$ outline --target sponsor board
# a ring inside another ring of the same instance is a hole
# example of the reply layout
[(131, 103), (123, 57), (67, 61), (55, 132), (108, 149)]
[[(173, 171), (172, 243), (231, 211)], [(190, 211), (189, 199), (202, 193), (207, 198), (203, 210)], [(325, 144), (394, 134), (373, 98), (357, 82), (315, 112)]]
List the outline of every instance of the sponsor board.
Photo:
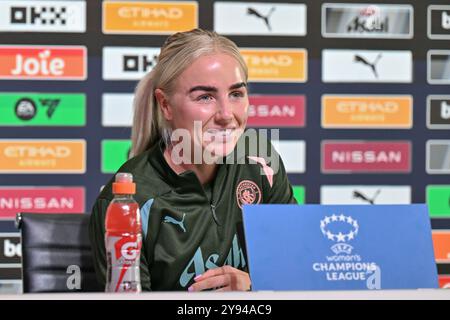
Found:
[(445, 218), (450, 217), (450, 185), (428, 185), (426, 188), (426, 203), (427, 203), (430, 216), (436, 218)]
[(0, 125), (5, 126), (85, 126), (86, 122), (86, 95), (79, 93), (46, 93), (16, 92), (12, 93), (6, 92), (0, 92)]
[(426, 144), (426, 170), (428, 174), (450, 174), (450, 140), (428, 140)]
[(59, 33), (63, 32), (72, 33), (82, 33), (86, 31), (86, 5), (85, 1), (25, 1), (16, 0), (12, 1), (0, 1), (0, 32), (52, 32)]
[(432, 236), (434, 248), (435, 258), (437, 263), (450, 263), (450, 230), (432, 230)]
[(16, 283), (16, 282), (21, 280), (22, 278), (22, 271), (21, 264), (0, 264), (0, 284), (7, 284)]
[(444, 96), (446, 95), (428, 95), (427, 98), (427, 127), (430, 129), (450, 129), (450, 95)]
[(411, 187), (407, 186), (367, 185), (341, 185), (337, 186), (331, 185), (325, 185), (320, 188), (320, 204), (355, 204), (359, 205), (364, 204), (370, 205), (385, 204), (411, 204)]
[(9, 264), (19, 264), (20, 268), (21, 260), (21, 237), (20, 233), (0, 233), (0, 265)]
[(247, 127), (305, 127), (305, 107), (306, 97), (303, 95), (249, 95), (249, 101), (248, 118)]
[(306, 166), (306, 145), (305, 141), (299, 140), (280, 140), (278, 141), (272, 141), (273, 146), (280, 156), (284, 164), (287, 173), (304, 173)]
[(298, 204), (305, 204), (305, 187), (303, 186), (292, 186), (293, 190), (294, 197), (296, 200)]
[(322, 82), (339, 82), (390, 83), (409, 83), (413, 82), (412, 52), (405, 50), (358, 50), (336, 49), (324, 49), (322, 52)]
[(128, 160), (131, 147), (131, 140), (114, 140), (102, 140), (101, 145), (101, 173), (114, 173)]
[(411, 142), (407, 141), (368, 141), (346, 140), (324, 140), (321, 144), (321, 173), (407, 173), (411, 172)]
[(439, 284), (439, 288), (445, 289), (449, 289), (450, 287), (450, 275), (439, 275), (438, 278)]
[(85, 173), (86, 169), (86, 141), (82, 139), (73, 139), (69, 140), (61, 139), (0, 139), (0, 173), (28, 174), (35, 173), (43, 174), (44, 173), (52, 174), (61, 173), (73, 174), (78, 173)]
[(146, 74), (156, 65), (158, 56), (160, 52), (160, 48), (156, 48), (150, 47), (146, 48), (130, 47), (103, 47), (103, 57), (102, 61), (103, 69), (103, 80), (139, 80)]
[(0, 188), (0, 218), (14, 218), (16, 214), (20, 212), (55, 213), (83, 213), (85, 209), (85, 187), (39, 187), (17, 186), (4, 186)]
[(450, 39), (450, 5), (429, 5), (427, 12), (427, 22), (428, 20), (427, 29), (428, 37), (431, 39), (436, 39), (441, 40)]
[(371, 4), (328, 3), (322, 4), (322, 36), (326, 38), (375, 38), (398, 39), (411, 39), (413, 36), (413, 26), (414, 10), (411, 5)]
[(427, 79), (428, 83), (433, 84), (450, 84), (450, 50), (429, 50), (427, 54)]
[(413, 122), (413, 100), (412, 96), (398, 95), (323, 95), (321, 105), (322, 109), (321, 118), (322, 128), (358, 128), (383, 129), (387, 128), (398, 129), (411, 129)]
[(283, 3), (260, 3), (256, 2), (248, 3), (243, 3), (219, 1), (214, 3), (214, 30), (220, 34), (231, 35), (291, 36), (305, 36), (307, 27), (306, 23), (307, 17), (307, 8), (305, 4)]
[(196, 1), (120, 1), (103, 1), (102, 14), (102, 29), (104, 34), (171, 34), (177, 32), (190, 30), (198, 27), (198, 5)]
[(134, 94), (122, 93), (104, 93), (102, 96), (102, 126), (109, 127), (132, 127), (133, 109), (133, 104)]
[(0, 79), (15, 80), (85, 80), (87, 77), (87, 48), (83, 46), (58, 46), (26, 45), (0, 45), (0, 61), (3, 61), (0, 65)]
[(307, 51), (304, 49), (293, 49), (273, 48), (269, 49), (265, 48), (242, 48), (240, 51), (248, 67), (250, 82), (307, 82)]

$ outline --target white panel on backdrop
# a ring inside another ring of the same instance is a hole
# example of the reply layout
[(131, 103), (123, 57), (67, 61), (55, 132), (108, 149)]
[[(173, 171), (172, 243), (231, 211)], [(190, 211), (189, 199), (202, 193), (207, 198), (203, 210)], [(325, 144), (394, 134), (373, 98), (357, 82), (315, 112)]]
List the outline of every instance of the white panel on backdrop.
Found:
[(282, 140), (278, 141), (271, 141), (275, 149), (280, 155), (285, 167), (287, 173), (304, 173), (305, 171), (306, 150), (306, 146), (305, 141), (299, 140)]
[(0, 32), (67, 32), (82, 33), (86, 31), (86, 1), (30, 1), (10, 0), (12, 1), (0, 1)]
[(381, 83), (409, 83), (413, 81), (412, 56), (412, 52), (404, 50), (393, 51), (385, 50), (358, 50), (324, 49), (322, 52), (322, 82), (358, 82)]
[(102, 95), (102, 126), (109, 127), (114, 126), (129, 127), (132, 125), (133, 109), (133, 102), (134, 94), (122, 93), (106, 93)]
[(214, 30), (221, 34), (236, 35), (261, 35), (265, 36), (272, 35), (298, 36), (302, 36), (306, 35), (306, 5), (302, 4), (286, 3), (252, 3), (220, 2), (214, 2)]
[(320, 190), (321, 195), (320, 198), (321, 204), (411, 204), (411, 186), (398, 186), (376, 185), (371, 186), (365, 185), (351, 185), (339, 186), (323, 185)]
[(160, 52), (160, 48), (150, 47), (104, 47), (102, 60), (103, 68), (103, 80), (139, 80), (155, 66)]

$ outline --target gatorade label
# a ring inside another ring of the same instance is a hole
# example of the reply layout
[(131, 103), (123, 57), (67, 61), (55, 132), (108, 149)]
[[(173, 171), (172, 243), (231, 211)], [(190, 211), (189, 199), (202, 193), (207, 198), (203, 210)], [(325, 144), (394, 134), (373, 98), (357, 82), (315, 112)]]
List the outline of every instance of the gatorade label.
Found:
[(141, 292), (140, 277), (140, 251), (142, 244), (142, 238), (141, 233), (137, 235), (129, 235), (120, 237), (114, 236), (108, 236), (105, 238), (108, 264), (106, 292)]

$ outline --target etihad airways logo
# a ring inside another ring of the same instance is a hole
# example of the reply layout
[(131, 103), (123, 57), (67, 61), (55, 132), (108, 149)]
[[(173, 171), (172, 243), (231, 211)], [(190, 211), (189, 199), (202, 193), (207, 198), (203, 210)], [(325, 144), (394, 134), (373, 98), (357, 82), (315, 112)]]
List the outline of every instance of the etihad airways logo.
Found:
[(198, 3), (195, 1), (183, 1), (177, 2), (166, 1), (162, 2), (150, 1), (109, 1), (107, 0), (103, 2), (103, 33), (110, 34), (170, 34), (182, 31), (190, 30), (198, 27)]
[(235, 35), (254, 35), (269, 36), (273, 35), (280, 36), (306, 36), (306, 13), (307, 9), (305, 4), (286, 3), (260, 3), (256, 2), (248, 3), (243, 3), (220, 1), (214, 2), (214, 30), (220, 34)]
[(251, 95), (249, 99), (248, 120), (247, 125), (250, 127), (305, 127), (305, 101), (306, 99), (304, 95)]
[(387, 128), (404, 129), (408, 129), (412, 127), (413, 109), (412, 111), (413, 101), (412, 96), (392, 95), (322, 95), (322, 127), (327, 128), (361, 128), (382, 129)]
[(15, 0), (11, 1), (0, 1), (0, 31), (13, 32), (77, 32), (81, 33), (86, 31), (86, 5), (85, 1), (30, 1)]
[(44, 139), (40, 140), (36, 139), (0, 139), (0, 173), (13, 173), (17, 174), (36, 173), (84, 173), (86, 168), (86, 141), (80, 139), (68, 140), (58, 139), (50, 140)]
[(249, 81), (258, 82), (306, 82), (307, 78), (307, 51), (304, 49), (266, 49), (244, 48), (240, 50), (249, 70)]
[(145, 48), (133, 47), (103, 47), (103, 57), (102, 61), (103, 67), (103, 80), (139, 80), (155, 66), (158, 60), (158, 56), (160, 52), (160, 48), (152, 47)]
[(22, 212), (53, 213), (82, 213), (85, 209), (85, 189), (82, 187), (24, 187), (15, 186), (13, 187), (0, 187), (0, 218), (14, 218), (17, 213)]
[(83, 46), (30, 46), (0, 45), (0, 54), (0, 79), (19, 80), (85, 80), (87, 76), (87, 49)]
[(321, 146), (322, 151), (321, 164), (322, 172), (325, 173), (408, 173), (411, 171), (411, 143), (408, 141), (360, 141), (324, 140)]

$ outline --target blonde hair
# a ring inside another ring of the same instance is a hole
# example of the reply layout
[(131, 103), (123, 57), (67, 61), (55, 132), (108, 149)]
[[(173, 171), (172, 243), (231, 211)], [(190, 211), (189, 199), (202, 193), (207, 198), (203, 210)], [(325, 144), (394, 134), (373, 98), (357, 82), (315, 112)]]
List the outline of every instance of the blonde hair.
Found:
[(135, 156), (149, 149), (154, 145), (162, 138), (166, 144), (170, 141), (170, 135), (171, 129), (163, 116), (154, 94), (155, 89), (159, 88), (169, 95), (173, 93), (174, 85), (179, 75), (191, 64), (197, 59), (202, 56), (217, 53), (224, 53), (234, 57), (239, 64), (244, 74), (246, 82), (248, 77), (248, 70), (244, 60), (240, 53), (236, 44), (227, 38), (220, 35), (215, 32), (201, 29), (194, 29), (189, 31), (176, 33), (168, 37), (161, 49), (157, 64), (148, 74), (143, 77), (137, 85), (135, 92), (134, 103), (134, 114), (131, 138), (132, 142), (130, 157)]

